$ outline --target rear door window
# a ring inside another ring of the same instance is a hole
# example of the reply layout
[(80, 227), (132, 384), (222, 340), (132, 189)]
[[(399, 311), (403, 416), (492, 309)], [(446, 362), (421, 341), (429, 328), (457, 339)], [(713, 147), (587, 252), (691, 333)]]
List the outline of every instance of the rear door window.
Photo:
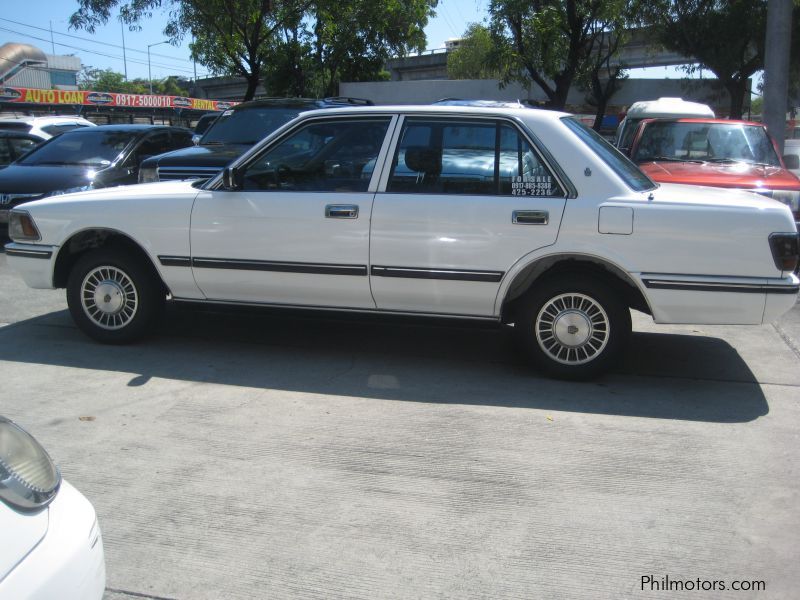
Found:
[(387, 186), (387, 192), (402, 193), (535, 196), (563, 197), (565, 193), (554, 176), (528, 141), (516, 128), (507, 122), (491, 120), (466, 121), (411, 118), (405, 120), (392, 165), (392, 169)]

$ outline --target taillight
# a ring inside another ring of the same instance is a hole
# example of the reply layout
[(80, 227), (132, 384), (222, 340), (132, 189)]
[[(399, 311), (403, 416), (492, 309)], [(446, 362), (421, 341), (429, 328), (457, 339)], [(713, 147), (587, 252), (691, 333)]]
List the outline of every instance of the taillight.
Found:
[(777, 268), (782, 271), (793, 272), (797, 267), (800, 260), (800, 247), (798, 233), (774, 233), (770, 235), (769, 241), (774, 261)]

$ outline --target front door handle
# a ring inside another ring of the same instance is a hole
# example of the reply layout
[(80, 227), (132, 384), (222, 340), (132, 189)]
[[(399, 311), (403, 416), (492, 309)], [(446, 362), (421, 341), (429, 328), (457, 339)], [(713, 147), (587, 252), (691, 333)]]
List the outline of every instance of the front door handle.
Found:
[(358, 218), (359, 209), (358, 205), (326, 205), (325, 210), (325, 218), (354, 219)]
[(512, 223), (524, 225), (547, 225), (549, 221), (549, 211), (533, 210), (517, 210), (512, 212)]

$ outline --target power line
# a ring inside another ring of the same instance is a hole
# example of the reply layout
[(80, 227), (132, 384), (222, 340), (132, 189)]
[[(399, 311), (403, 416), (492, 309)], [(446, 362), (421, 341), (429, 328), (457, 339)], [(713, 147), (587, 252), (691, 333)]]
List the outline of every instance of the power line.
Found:
[[(109, 54), (58, 42), (54, 44), (67, 48), (116, 60), (123, 60), (121, 56)], [(180, 71), (186, 73), (192, 73), (192, 70), (171, 65), (167, 65), (162, 63), (156, 63), (151, 61), (151, 65), (168, 70)], [(40, 41), (48, 42), (49, 40), (39, 37), (10, 29), (4, 27), (0, 27), (0, 31), (4, 31)], [(133, 59), (128, 59), (129, 62), (141, 65), (147, 65), (148, 63), (144, 61), (140, 61)]]
[[(95, 40), (82, 36), (55, 31), (53, 31), (54, 34), (92, 43), (121, 49), (123, 46), (116, 44)], [(25, 27), (50, 33), (51, 30), (49, 29), (0, 17), (0, 21), (4, 21)], [(191, 62), (191, 61), (184, 59), (167, 55), (151, 52), (151, 56), (156, 56), (167, 59), (182, 62)], [(133, 48), (126, 48), (128, 51), (137, 52), (141, 54), (147, 54), (146, 51)]]

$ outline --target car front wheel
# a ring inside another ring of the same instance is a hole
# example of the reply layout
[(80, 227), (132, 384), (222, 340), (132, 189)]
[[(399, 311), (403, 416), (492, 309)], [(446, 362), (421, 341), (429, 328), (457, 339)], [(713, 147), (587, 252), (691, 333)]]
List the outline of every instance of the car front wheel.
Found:
[(122, 250), (100, 249), (84, 255), (78, 260), (70, 273), (67, 286), (67, 301), (72, 318), (82, 331), (96, 340), (105, 343), (126, 343), (140, 338), (147, 334), (164, 306), (165, 298), (161, 285), (146, 263), (131, 253)]
[(607, 371), (620, 357), (630, 336), (631, 322), (629, 310), (611, 287), (599, 280), (578, 274), (570, 275), (565, 274), (546, 281), (537, 286), (522, 299), (514, 329), (523, 347), (537, 366), (548, 374), (563, 379), (584, 380), (596, 377)]

